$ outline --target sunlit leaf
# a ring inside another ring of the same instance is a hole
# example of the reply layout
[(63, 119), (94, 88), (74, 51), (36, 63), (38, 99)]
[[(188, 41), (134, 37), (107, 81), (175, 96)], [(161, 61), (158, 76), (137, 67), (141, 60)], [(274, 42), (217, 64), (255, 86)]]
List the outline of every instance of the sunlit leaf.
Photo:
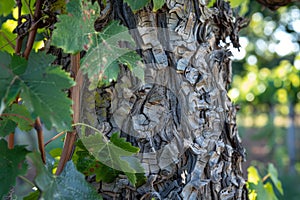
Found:
[(14, 49), (16, 44), (16, 34), (13, 33), (13, 31), (16, 27), (17, 25), (17, 21), (16, 21), (9, 19), (3, 23), (0, 30), (0, 49), (3, 51), (5, 51), (11, 54), (14, 53)]
[(261, 179), (256, 168), (254, 166), (250, 166), (247, 170), (248, 174), (248, 182), (252, 183), (256, 185), (258, 184), (258, 183)]
[(271, 183), (267, 182), (264, 186), (266, 192), (265, 193), (266, 196), (262, 197), (259, 197), (258, 200), (278, 200), (278, 199), (275, 194), (273, 187)]
[[(255, 200), (277, 200), (277, 198), (275, 192), (271, 183), (269, 182), (264, 183), (261, 178), (256, 168), (252, 166), (251, 165), (248, 169), (248, 184), (247, 182), (249, 192), (250, 192), (249, 198)], [(280, 181), (277, 178), (277, 172), (274, 166), (269, 165), (269, 167), (268, 171), (273, 182), (278, 184), (282, 190)]]

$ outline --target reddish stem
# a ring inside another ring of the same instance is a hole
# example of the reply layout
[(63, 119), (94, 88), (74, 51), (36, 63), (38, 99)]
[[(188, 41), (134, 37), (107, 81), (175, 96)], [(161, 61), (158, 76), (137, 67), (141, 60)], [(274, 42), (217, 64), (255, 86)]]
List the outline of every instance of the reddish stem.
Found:
[(45, 147), (51, 142), (55, 140), (64, 134), (66, 133), (64, 131), (56, 135), (49, 140), (44, 144), (44, 148)]
[(14, 133), (10, 133), (8, 137), (8, 149), (13, 149), (14, 147)]
[(38, 140), (38, 144), (41, 155), (42, 160), (45, 165), (46, 163), (46, 158), (44, 144), (44, 140), (42, 128), (42, 125), (39, 117), (37, 117), (37, 119), (35, 121), (35, 125), (34, 127), (37, 132)]

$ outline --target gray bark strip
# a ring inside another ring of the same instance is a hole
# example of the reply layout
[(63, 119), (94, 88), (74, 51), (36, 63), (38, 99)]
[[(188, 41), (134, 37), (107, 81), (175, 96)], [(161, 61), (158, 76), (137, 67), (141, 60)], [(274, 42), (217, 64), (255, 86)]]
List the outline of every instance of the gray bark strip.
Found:
[[(127, 179), (121, 176), (112, 183), (101, 183), (98, 191), (102, 194), (105, 199), (206, 199), (247, 199), (247, 193), (241, 165), (245, 158), (245, 153), (238, 134), (235, 121), (237, 109), (232, 103), (227, 95), (227, 88), (231, 80), (231, 54), (224, 42), (228, 36), (235, 47), (239, 47), (238, 38), (238, 31), (246, 24), (244, 19), (234, 15), (228, 3), (219, 0), (214, 8), (206, 8), (205, 1), (189, 0), (168, 0), (166, 6), (155, 14), (149, 7), (133, 15), (129, 8), (120, 1), (114, 0), (112, 10), (113, 16), (129, 27), (145, 64), (145, 83), (141, 82), (123, 67), (117, 83), (108, 88), (99, 88), (96, 92), (84, 94), (82, 101), (88, 101), (89, 96), (97, 96), (100, 103), (96, 104), (96, 108), (83, 108), (82, 113), (88, 113), (81, 116), (84, 123), (91, 121), (93, 126), (97, 121), (98, 127), (103, 127), (103, 132), (109, 137), (112, 132), (121, 131), (123, 136), (129, 141), (140, 148), (139, 158), (146, 172), (147, 182), (138, 188), (133, 188)], [(224, 45), (219, 44), (222, 40)]]

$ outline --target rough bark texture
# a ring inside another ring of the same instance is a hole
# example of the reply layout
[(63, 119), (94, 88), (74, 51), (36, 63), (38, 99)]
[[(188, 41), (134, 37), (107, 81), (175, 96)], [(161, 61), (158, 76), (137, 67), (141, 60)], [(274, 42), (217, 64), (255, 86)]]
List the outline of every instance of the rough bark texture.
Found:
[(121, 65), (121, 74), (117, 82), (113, 86), (106, 88), (101, 88), (94, 92), (84, 94), (83, 101), (88, 101), (96, 96), (96, 108), (83, 108), (83, 122), (102, 129), (105, 134), (109, 137), (111, 133), (118, 131), (132, 143), (141, 149), (139, 157), (146, 171), (148, 182), (137, 188), (130, 186), (129, 181), (120, 176), (115, 182), (109, 184), (100, 183), (98, 192), (106, 199), (206, 199), (247, 199), (247, 193), (241, 165), (246, 156), (237, 131), (235, 119), (237, 109), (232, 103), (227, 95), (227, 88), (231, 80), (231, 62), (229, 58), (231, 54), (225, 42), (227, 37), (231, 39), (234, 46), (238, 47), (238, 32), (244, 24), (244, 19), (234, 15), (228, 3), (219, 0), (213, 8), (207, 8), (204, 0), (168, 0), (166, 5), (156, 13), (152, 12), (150, 7), (133, 14), (127, 5), (119, 0), (115, 0), (107, 4), (111, 7), (110, 18), (119, 19), (129, 28), (138, 46), (138, 52), (142, 57), (145, 64), (145, 83), (142, 83)]

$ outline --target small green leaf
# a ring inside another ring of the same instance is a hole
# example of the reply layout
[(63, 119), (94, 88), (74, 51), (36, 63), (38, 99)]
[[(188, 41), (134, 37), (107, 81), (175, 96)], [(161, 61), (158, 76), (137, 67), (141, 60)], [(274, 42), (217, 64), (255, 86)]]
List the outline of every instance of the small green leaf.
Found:
[(155, 12), (160, 9), (161, 9), (164, 4), (165, 4), (165, 0), (153, 0), (153, 11)]
[(37, 191), (32, 192), (27, 196), (22, 199), (24, 200), (39, 200), (40, 193), (39, 190), (35, 190)]
[(14, 149), (8, 149), (8, 145), (6, 141), (2, 138), (0, 141), (0, 181), (0, 199), (2, 199), (9, 191), (11, 187), (15, 185), (17, 176), (26, 174), (27, 168), (27, 164), (25, 163), (25, 159), (26, 155), (29, 151), (24, 148), (26, 147), (22, 146), (15, 146)]
[(281, 181), (279, 181), (278, 177), (278, 173), (276, 169), (272, 163), (269, 163), (268, 166), (268, 172), (270, 175), (270, 177), (273, 182), (275, 186), (282, 195), (283, 195), (283, 191)]
[(90, 41), (90, 34), (95, 33), (94, 24), (99, 12), (99, 8), (97, 4), (92, 5), (90, 1), (86, 1), (82, 3), (82, 0), (71, 0), (67, 5), (67, 9), (68, 15), (59, 15), (58, 18), (59, 21), (55, 24), (57, 29), (54, 29), (52, 37), (52, 45), (56, 46), (63, 49), (65, 53), (72, 53), (74, 54), (83, 50), (89, 45)]
[(119, 170), (124, 172), (126, 171), (130, 172), (135, 173), (135, 170), (130, 167), (129, 163), (121, 159), (121, 157), (125, 156), (129, 156), (133, 155), (133, 153), (125, 150), (115, 145), (111, 142), (105, 140), (101, 133), (96, 133), (95, 135), (91, 135), (87, 137), (83, 136), (81, 138), (82, 142), (90, 153), (97, 159), (104, 164), (114, 169)]
[(125, 4), (126, 2), (134, 12), (139, 10), (146, 6), (149, 2), (149, 0), (124, 0)]
[(122, 148), (124, 150), (134, 153), (138, 153), (140, 149), (138, 147), (132, 146), (133, 145), (129, 142), (126, 142), (125, 138), (121, 138), (119, 134), (120, 133), (116, 133), (112, 134), (112, 135), (110, 139), (111, 142), (118, 147)]
[[(92, 155), (100, 162), (109, 167), (110, 168), (103, 167), (99, 169), (99, 173), (102, 170), (107, 170), (107, 172), (109, 168), (125, 173), (132, 184), (136, 185), (137, 181), (136, 176), (139, 173), (144, 174), (144, 169), (137, 158), (132, 156), (139, 151), (139, 148), (133, 146), (128, 142), (126, 142), (124, 138), (120, 138), (119, 134), (115, 133), (111, 136), (110, 140), (106, 139), (101, 133), (97, 132), (93, 135), (85, 136), (81, 136), (81, 140), (83, 145), (84, 145), (86, 150)], [(99, 177), (98, 180), (106, 178), (98, 174)]]
[[(103, 136), (99, 136), (95, 135), (89, 137), (82, 140), (82, 139), (77, 142), (75, 158), (77, 167), (80, 171), (86, 175), (96, 175), (96, 182), (102, 181), (110, 183), (110, 182), (114, 181), (118, 174), (123, 173), (127, 176), (130, 182), (134, 185), (141, 185), (145, 182), (144, 169), (137, 158), (130, 156), (122, 156), (122, 154), (117, 155), (109, 153), (120, 158), (115, 159), (114, 164), (122, 163), (132, 168), (133, 172), (123, 171), (126, 168), (120, 167), (117, 169), (110, 167), (112, 166), (107, 165), (112, 158), (109, 154), (102, 159), (96, 159), (94, 156), (100, 147), (95, 148), (96, 144), (92, 144), (92, 141), (103, 146), (103, 148), (108, 148), (113, 151), (115, 150), (109, 145), (121, 146), (119, 147), (126, 149), (132, 154), (138, 152), (139, 148), (133, 146), (128, 142), (126, 142), (124, 138), (120, 138), (118, 133), (114, 133), (110, 140), (104, 140)], [(96, 141), (99, 139), (100, 141)]]
[[(81, 68), (83, 72), (87, 74), (89, 79), (91, 83), (90, 89), (94, 89), (98, 85), (98, 81), (101, 81), (105, 86), (113, 80), (117, 80), (118, 75), (120, 70), (119, 68), (119, 64), (123, 64), (127, 66), (131, 70), (134, 72), (138, 65), (138, 63), (141, 59), (139, 55), (135, 51), (128, 48), (121, 48), (120, 45), (121, 42), (126, 43), (130, 45), (136, 45), (128, 32), (127, 26), (120, 25), (119, 21), (111, 21), (100, 33), (94, 34), (91, 40), (90, 46), (86, 55), (82, 60)], [(143, 77), (140, 75), (141, 71), (139, 71), (138, 78)]]

